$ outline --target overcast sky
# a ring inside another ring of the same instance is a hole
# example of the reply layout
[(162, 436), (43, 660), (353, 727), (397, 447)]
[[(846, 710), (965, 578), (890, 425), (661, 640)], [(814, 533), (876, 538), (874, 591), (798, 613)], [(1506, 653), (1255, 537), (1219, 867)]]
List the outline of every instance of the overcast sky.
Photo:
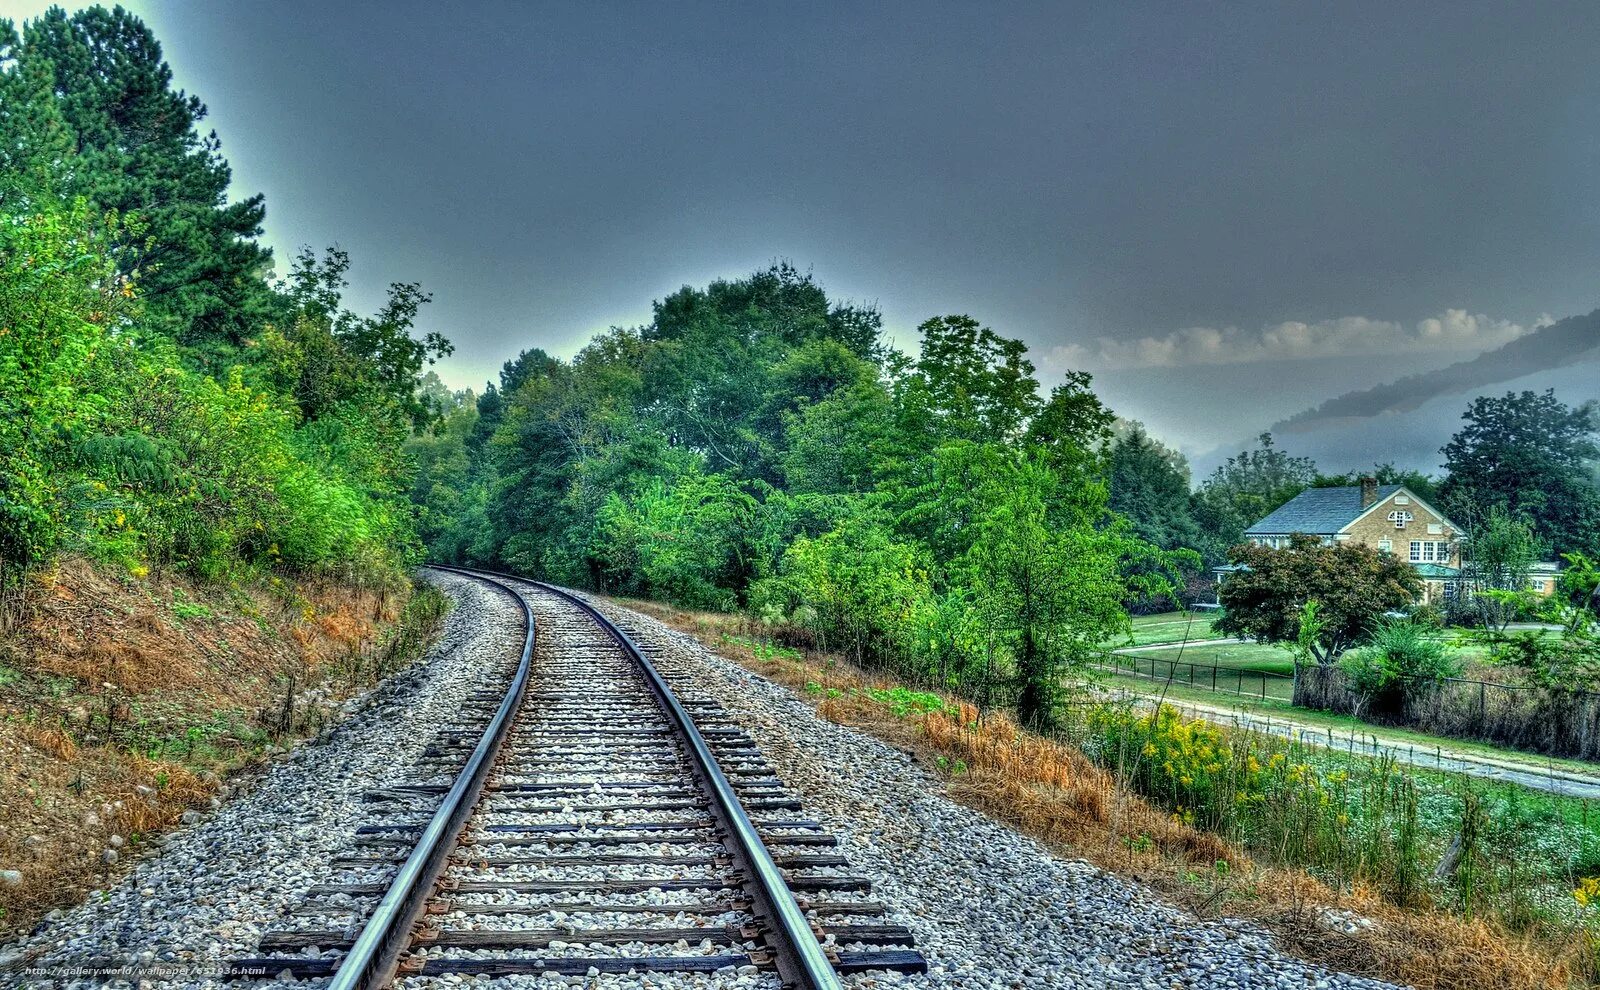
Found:
[[(524, 346), (570, 355), (595, 330), (647, 320), (650, 301), (684, 284), (743, 274), (781, 257), (812, 270), (834, 296), (877, 303), (902, 346), (925, 317), (963, 311), (1030, 343), (1047, 378), (1070, 366), (1095, 370), (1112, 405), (1198, 455), (1334, 395), (1465, 358), (1600, 301), (1600, 3), (1584, 2), (1156, 4), (663, 4), (439, 3), (153, 2), (130, 3), (155, 28), (180, 83), (208, 103), (239, 193), (266, 193), (268, 239), (281, 261), (299, 245), (341, 244), (355, 256), (353, 303), (370, 311), (389, 280), (419, 280), (436, 296), (427, 321), (458, 345), (440, 371), (450, 384), (477, 386)], [(0, 0), (0, 14), (32, 17), (44, 4)]]

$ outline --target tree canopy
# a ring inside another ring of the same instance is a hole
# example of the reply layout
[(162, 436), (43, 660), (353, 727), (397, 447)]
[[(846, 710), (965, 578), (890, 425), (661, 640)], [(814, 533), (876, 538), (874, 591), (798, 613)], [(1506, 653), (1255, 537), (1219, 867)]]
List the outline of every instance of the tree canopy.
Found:
[(748, 276), (680, 290), (655, 304), (649, 325), (601, 333), (569, 362), (528, 351), (477, 399), (475, 422), (459, 411), (412, 446), (431, 477), (417, 488), (434, 552), (449, 559), (502, 565), (564, 582), (709, 608), (743, 607), (799, 627), (868, 663), (893, 663), (908, 673), (1017, 707), (1039, 725), (1051, 719), (1060, 675), (1126, 626), (1126, 601), (1171, 585), (1185, 556), (1149, 544), (1109, 504), (1106, 449), (1114, 417), (1094, 395), (1088, 375), (1067, 374), (1046, 393), (1022, 344), (962, 314), (927, 320), (916, 355), (883, 345), (876, 311), (832, 302), (810, 275), (782, 262)]
[[(412, 283), (396, 283), (379, 313), (359, 318), (340, 304), (348, 258), (341, 252), (301, 253), (286, 281), (270, 281), (271, 255), (257, 242), (265, 207), (260, 196), (230, 197), (231, 172), (214, 134), (200, 131), (206, 108), (197, 97), (175, 90), (159, 44), (144, 23), (122, 8), (89, 7), (70, 15), (54, 7), (22, 28), (0, 20), (0, 587), (63, 552), (84, 553), (143, 575), (153, 568), (180, 568), (218, 580), (265, 569), (326, 570), (360, 580), (395, 581), (420, 555), (405, 438), (439, 412), (421, 380), (427, 365), (450, 348), (442, 336), (415, 328), (427, 294)], [(446, 457), (429, 468), (445, 475)]]
[(1447, 509), (1466, 525), (1496, 508), (1529, 521), (1544, 553), (1593, 553), (1600, 544), (1600, 491), (1594, 472), (1600, 457), (1600, 422), (1595, 401), (1571, 407), (1557, 399), (1553, 391), (1525, 392), (1475, 398), (1463, 416), (1465, 424), (1442, 449), (1448, 474), (1439, 491)]

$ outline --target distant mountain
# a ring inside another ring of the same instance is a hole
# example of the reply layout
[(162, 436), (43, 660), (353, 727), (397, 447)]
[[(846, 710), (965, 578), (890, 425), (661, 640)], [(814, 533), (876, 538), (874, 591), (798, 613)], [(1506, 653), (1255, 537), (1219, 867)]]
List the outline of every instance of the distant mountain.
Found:
[(1414, 410), (1434, 399), (1471, 392), (1544, 371), (1600, 359), (1600, 309), (1587, 315), (1570, 317), (1517, 338), (1499, 348), (1437, 370), (1408, 376), (1387, 384), (1344, 394), (1274, 425), (1273, 432), (1288, 435), (1311, 432), (1386, 414)]

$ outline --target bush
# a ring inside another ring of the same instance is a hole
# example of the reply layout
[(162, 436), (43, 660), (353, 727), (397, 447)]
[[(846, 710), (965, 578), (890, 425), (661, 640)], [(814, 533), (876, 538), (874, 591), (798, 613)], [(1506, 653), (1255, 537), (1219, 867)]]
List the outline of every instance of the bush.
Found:
[(177, 567), (211, 580), (252, 568), (343, 568), (349, 577), (389, 579), (418, 554), (398, 456), (400, 436), (386, 426), (383, 409), (336, 408), (306, 424), (294, 398), (248, 382), (240, 366), (217, 379), (189, 367), (169, 339), (141, 335), (136, 286), (117, 275), (111, 261), (116, 226), (102, 232), (81, 208), (0, 219), (0, 583), (66, 549), (124, 566), (137, 575), (154, 566)]
[(1369, 636), (1367, 643), (1341, 658), (1339, 666), (1346, 678), (1346, 686), (1357, 698), (1354, 713), (1359, 718), (1363, 710), (1398, 711), (1407, 693), (1417, 681), (1437, 681), (1458, 676), (1462, 669), (1462, 658), (1450, 650), (1434, 628), (1411, 619), (1379, 620)]

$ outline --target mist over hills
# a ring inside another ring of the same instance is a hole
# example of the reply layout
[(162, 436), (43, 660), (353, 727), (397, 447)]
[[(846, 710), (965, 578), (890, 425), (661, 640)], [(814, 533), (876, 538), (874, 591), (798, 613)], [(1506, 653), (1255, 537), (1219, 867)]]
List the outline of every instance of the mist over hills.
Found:
[[(1385, 462), (1436, 473), (1440, 466), (1439, 449), (1460, 426), (1460, 417), (1474, 396), (1512, 391), (1553, 389), (1561, 400), (1571, 405), (1600, 397), (1600, 309), (1585, 315), (1570, 317), (1528, 333), (1500, 347), (1438, 369), (1407, 375), (1388, 382), (1350, 391), (1275, 422), (1270, 428), (1282, 447), (1294, 454), (1313, 457), (1326, 471), (1343, 471)], [(1192, 458), (1197, 482), (1229, 456), (1254, 445), (1255, 430), (1241, 423), (1238, 439)]]
[(1287, 435), (1310, 432), (1353, 420), (1409, 411), (1418, 408), (1436, 398), (1466, 393), (1549, 369), (1600, 359), (1600, 309), (1586, 315), (1570, 317), (1524, 335), (1496, 349), (1434, 371), (1405, 376), (1393, 382), (1366, 389), (1349, 392), (1274, 425), (1273, 431)]

